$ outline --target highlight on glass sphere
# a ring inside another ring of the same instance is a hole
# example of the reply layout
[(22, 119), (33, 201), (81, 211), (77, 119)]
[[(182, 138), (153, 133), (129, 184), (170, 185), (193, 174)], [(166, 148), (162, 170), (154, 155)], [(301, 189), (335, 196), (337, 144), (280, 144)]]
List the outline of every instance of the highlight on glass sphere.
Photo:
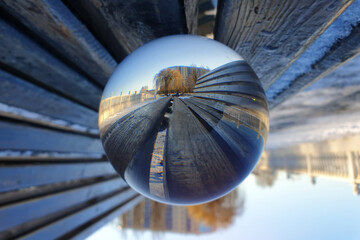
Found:
[(190, 35), (177, 35), (160, 38), (144, 45), (136, 50), (121, 62), (110, 78), (104, 90), (99, 110), (99, 126), (102, 142), (107, 156), (115, 169), (131, 187), (148, 198), (168, 204), (185, 205), (199, 204), (217, 199), (234, 189), (251, 173), (261, 155), (266, 141), (269, 128), (268, 107), (264, 91), (259, 80), (252, 69), (235, 51), (216, 41), (202, 37)]

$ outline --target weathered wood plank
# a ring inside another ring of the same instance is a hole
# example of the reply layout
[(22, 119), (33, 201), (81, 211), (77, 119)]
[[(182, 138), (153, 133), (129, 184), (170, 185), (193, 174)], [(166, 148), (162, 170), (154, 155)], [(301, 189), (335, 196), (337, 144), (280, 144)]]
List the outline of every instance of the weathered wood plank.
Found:
[(94, 85), (81, 75), (68, 67), (40, 46), (0, 18), (0, 62), (18, 71), (22, 74), (31, 78), (31, 80), (48, 88), (62, 94), (68, 98), (79, 102), (94, 109), (97, 109), (101, 96), (101, 89)]
[(69, 163), (59, 164), (55, 163), (51, 164), (26, 164), (12, 165), (0, 164), (0, 193), (10, 191), (17, 190), (23, 188), (38, 186), (62, 182), (71, 181), (89, 178), (100, 177), (107, 175), (115, 175), (116, 173), (108, 161), (103, 162), (83, 163)]
[(301, 54), (353, 1), (349, 0), (323, 1), (319, 0), (315, 1), (286, 1), (276, 0), (260, 1), (262, 0), (250, 1), (224, 0), (219, 2), (218, 11), (215, 29), (215, 39), (229, 46), (238, 52), (251, 66), (252, 66), (266, 90)]
[(38, 125), (42, 127), (54, 128), (54, 129), (77, 133), (95, 137), (99, 135), (99, 131), (97, 128), (93, 128), (79, 125), (80, 124), (73, 123), (60, 119), (55, 118), (40, 114), (20, 108), (8, 105), (0, 102), (0, 116), (5, 118), (14, 120), (15, 121), (19, 121)]
[(105, 84), (116, 66), (116, 63), (111, 56), (92, 35), (88, 30), (70, 11), (61, 1), (35, 0), (31, 1), (13, 0), (0, 1), (0, 6), (16, 18), (39, 36), (70, 61), (75, 64), (101, 85)]
[(108, 180), (115, 177), (118, 177), (118, 175), (105, 175), (103, 176), (98, 176), (94, 178), (88, 178), (71, 181), (62, 182), (32, 187), (24, 188), (19, 189), (21, 190), (10, 191), (1, 193), (0, 205), (13, 204), (17, 202), (23, 201), (39, 197), (58, 192), (65, 191), (72, 189), (77, 188), (96, 183), (101, 181)]
[(85, 224), (95, 218), (109, 211), (113, 211), (122, 207), (128, 209), (127, 203), (133, 199), (137, 194), (133, 190), (129, 189), (108, 198), (94, 204), (93, 204), (86, 208), (78, 211), (70, 215), (60, 219), (25, 235), (18, 238), (21, 239), (35, 240), (40, 239), (53, 239), (60, 238), (68, 232), (72, 230)]
[(252, 130), (241, 124), (232, 120), (227, 116), (206, 105), (199, 102), (192, 98), (184, 100), (185, 104), (210, 126), (214, 132), (211, 134), (219, 136), (215, 139), (221, 147), (231, 162), (238, 175), (243, 177), (255, 166), (257, 158), (256, 154), (253, 153), (257, 151), (260, 156), (261, 152), (257, 150), (262, 148), (260, 143), (265, 141), (265, 139), (259, 140)]
[(257, 78), (254, 73), (250, 72), (237, 72), (239, 73), (219, 74), (217, 75), (219, 76), (210, 77), (207, 79), (205, 79), (199, 83), (197, 83), (194, 89), (196, 89), (200, 88), (204, 86), (214, 85), (221, 84), (229, 83), (230, 84), (235, 83), (239, 84), (244, 83), (252, 83), (256, 82), (261, 84), (259, 80)]
[(0, 209), (0, 232), (4, 231), (25, 223), (29, 221), (44, 217), (81, 203), (88, 201), (102, 195), (118, 190), (126, 186), (125, 182), (120, 178), (116, 178), (110, 180), (81, 187), (62, 192), (51, 194), (41, 197), (3, 206)]
[(184, 0), (184, 4), (185, 10), (186, 22), (189, 35), (190, 34), (197, 34), (198, 24), (198, 20), (199, 4), (199, 0)]
[(21, 151), (25, 150), (32, 151), (36, 151), (68, 153), (103, 153), (103, 149), (100, 140), (97, 138), (93, 138), (59, 131), (55, 131), (44, 128), (40, 128), (25, 124), (20, 124), (4, 121), (0, 121), (0, 151), (11, 150), (16, 150)]
[(192, 95), (196, 97), (202, 98), (219, 101), (227, 103), (227, 104), (240, 106), (246, 109), (253, 110), (260, 112), (264, 114), (267, 114), (266, 109), (268, 108), (267, 105), (266, 101), (263, 99), (258, 98), (256, 99), (246, 94), (240, 95), (230, 95), (218, 93), (200, 93), (196, 92), (192, 94)]
[(118, 62), (125, 56), (142, 45), (152, 40), (163, 36), (175, 34), (187, 33), (186, 23), (183, 3), (179, 1), (157, 0), (130, 0), (126, 1), (110, 0), (83, 0), (77, 1), (65, 0), (65, 2), (73, 11), (77, 11), (79, 15), (91, 30), (107, 49), (108, 48)]
[(96, 219), (91, 221), (88, 223), (83, 227), (77, 231), (76, 229), (73, 234), (68, 234), (63, 238), (67, 239), (70, 237), (70, 238), (74, 240), (82, 240), (84, 239), (103, 226), (108, 222), (112, 220), (131, 209), (136, 206), (139, 202), (143, 200), (145, 198), (144, 197), (140, 195), (128, 201), (124, 204), (119, 207), (104, 214)]
[[(197, 105), (203, 105), (220, 112), (225, 112), (228, 114), (235, 113), (239, 113), (251, 116), (253, 116), (261, 121), (266, 125), (267, 129), (269, 128), (269, 119), (268, 112), (264, 111), (258, 111), (255, 109), (245, 108), (241, 105), (235, 105), (224, 102), (219, 101), (212, 99), (194, 97), (192, 100), (197, 102)], [(237, 118), (237, 115), (233, 117)]]
[(360, 54), (360, 23), (354, 27), (350, 35), (344, 39), (338, 42), (332, 49), (314, 64), (312, 66), (311, 70), (295, 79), (288, 88), (283, 89), (280, 93), (273, 98), (275, 99), (269, 99), (269, 108), (272, 109), (290, 97), (299, 92), (314, 82), (325, 76), (344, 63), (349, 60)]
[(240, 74), (244, 75), (248, 74), (249, 76), (253, 77), (255, 81), (259, 81), (251, 68), (246, 62), (241, 60), (242, 61), (237, 61), (226, 64), (219, 67), (199, 77), (198, 81), (196, 83), (197, 85), (214, 79), (228, 76), (229, 77), (233, 75)]
[[(27, 110), (33, 113), (37, 113), (46, 116), (51, 117), (54, 121), (47, 123), (52, 126), (62, 125), (56, 123), (60, 120), (65, 120), (67, 125), (75, 124), (95, 130), (97, 129), (97, 114), (96, 112), (78, 104), (70, 101), (28, 82), (25, 81), (0, 69), (0, 102), (10, 106)], [(34, 119), (34, 122), (39, 122), (43, 124), (47, 124), (42, 117), (39, 119)], [(6, 115), (5, 109), (0, 109), (0, 115)], [(27, 116), (17, 116), (21, 119), (21, 117), (25, 119), (31, 117)]]
[(215, 85), (205, 86), (200, 88), (196, 88), (196, 93), (204, 93), (208, 92), (209, 93), (234, 93), (245, 94), (251, 96), (255, 98), (259, 98), (266, 99), (265, 93), (264, 92), (262, 88), (257, 83), (253, 84), (249, 83), (245, 84), (243, 82), (239, 84), (235, 84), (229, 85), (231, 84), (221, 85)]
[[(164, 114), (170, 103), (170, 97), (166, 97), (158, 100), (152, 103), (150, 103), (126, 115), (109, 127), (102, 138), (104, 147), (109, 158), (114, 166), (120, 174), (124, 174), (125, 169), (129, 166), (130, 162), (135, 162), (139, 165), (138, 169), (143, 169), (148, 175), (150, 166), (147, 168), (145, 164), (151, 164), (143, 156), (139, 161), (135, 161), (135, 156), (139, 154), (145, 147), (146, 142), (157, 132), (157, 129), (160, 125)], [(142, 178), (147, 176), (138, 176)], [(143, 163), (142, 166), (139, 162)]]
[(185, 203), (193, 198), (198, 201), (205, 200), (201, 198), (209, 197), (216, 192), (226, 191), (225, 189), (235, 182), (237, 177), (236, 172), (225, 154), (213, 138), (209, 132), (180, 99), (174, 98), (173, 112), (169, 116), (169, 125), (166, 144), (166, 157), (164, 163), (166, 186), (169, 190), (169, 197), (179, 203)]

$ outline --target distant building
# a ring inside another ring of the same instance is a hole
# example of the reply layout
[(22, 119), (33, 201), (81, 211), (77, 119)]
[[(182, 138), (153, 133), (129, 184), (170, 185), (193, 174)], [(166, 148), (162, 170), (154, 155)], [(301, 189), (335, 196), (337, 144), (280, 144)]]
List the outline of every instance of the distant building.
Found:
[(309, 176), (311, 184), (316, 184), (316, 177), (324, 177), (336, 180), (349, 182), (352, 186), (353, 193), (358, 196), (360, 192), (360, 153), (359, 148), (360, 136), (353, 136), (340, 139), (336, 139), (315, 143), (305, 143), (290, 147), (265, 151), (262, 155), (259, 163), (253, 172), (259, 180), (266, 177), (270, 184), (270, 172), (274, 176), (275, 171), (284, 170), (290, 179), (292, 174), (306, 174)]
[(195, 71), (195, 72), (197, 75), (199, 77), (206, 73), (210, 71), (210, 70), (201, 67), (189, 66), (172, 66), (174, 67), (170, 67), (170, 69), (178, 70), (181, 74), (182, 75), (185, 82), (185, 87), (193, 89), (195, 82), (193, 83), (188, 80), (190, 80), (189, 75)]

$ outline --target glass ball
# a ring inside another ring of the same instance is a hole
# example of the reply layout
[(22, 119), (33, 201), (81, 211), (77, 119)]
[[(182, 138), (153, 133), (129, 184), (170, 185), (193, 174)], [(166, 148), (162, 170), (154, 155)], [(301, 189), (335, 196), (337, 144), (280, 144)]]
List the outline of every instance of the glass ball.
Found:
[(220, 197), (231, 191), (247, 177), (255, 166), (263, 150), (269, 130), (268, 107), (265, 94), (260, 81), (252, 69), (235, 51), (216, 41), (202, 37), (190, 35), (175, 35), (161, 38), (146, 44), (136, 50), (122, 61), (111, 76), (104, 90), (99, 110), (99, 126), (102, 142), (107, 156), (114, 168), (131, 187), (148, 198), (168, 204), (189, 205), (204, 203)]

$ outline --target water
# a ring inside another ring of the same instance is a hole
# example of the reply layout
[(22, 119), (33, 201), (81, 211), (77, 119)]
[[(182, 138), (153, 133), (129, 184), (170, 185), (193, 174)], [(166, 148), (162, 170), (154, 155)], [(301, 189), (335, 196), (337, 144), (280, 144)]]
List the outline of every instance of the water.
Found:
[(341, 239), (354, 240), (360, 238), (359, 224), (360, 204), (359, 188), (360, 182), (360, 135), (351, 135), (345, 137), (330, 139), (324, 141), (304, 143), (265, 151), (259, 163), (252, 174), (232, 193), (214, 202), (191, 207), (163, 205), (157, 206), (149, 200), (146, 200), (108, 226), (114, 230), (114, 236), (119, 236), (119, 239), (202, 239), (258, 239)]

